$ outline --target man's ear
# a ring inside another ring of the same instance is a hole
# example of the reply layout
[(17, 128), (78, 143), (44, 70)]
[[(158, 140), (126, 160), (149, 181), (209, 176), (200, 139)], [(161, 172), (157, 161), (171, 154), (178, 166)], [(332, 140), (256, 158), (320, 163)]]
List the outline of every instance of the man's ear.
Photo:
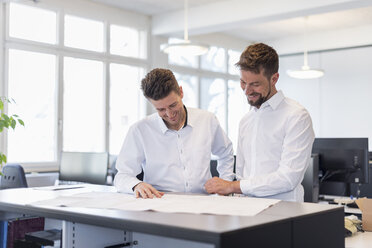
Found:
[(274, 73), (276, 74), (273, 74), (271, 78), (271, 82), (270, 82), (272, 86), (276, 86), (275, 85), (277, 82), (279, 78), (279, 73)]
[(180, 94), (181, 99), (183, 99), (183, 91), (182, 86), (179, 86)]

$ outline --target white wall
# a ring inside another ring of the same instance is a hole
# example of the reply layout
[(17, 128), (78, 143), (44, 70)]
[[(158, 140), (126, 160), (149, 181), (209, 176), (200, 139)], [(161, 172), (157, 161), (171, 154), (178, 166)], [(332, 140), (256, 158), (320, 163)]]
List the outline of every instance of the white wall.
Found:
[(286, 70), (298, 68), (303, 64), (303, 56), (286, 56), (280, 58), (280, 78), (276, 88), (282, 89), (285, 95), (296, 100), (308, 109), (312, 117), (315, 131), (317, 137), (369, 137), (369, 150), (372, 150), (372, 79), (369, 73), (372, 72), (372, 45), (371, 47), (355, 48), (310, 54), (309, 59), (309, 66), (315, 68), (322, 68), (325, 72), (325, 76), (319, 79), (305, 80), (301, 80), (289, 78), (286, 74)]

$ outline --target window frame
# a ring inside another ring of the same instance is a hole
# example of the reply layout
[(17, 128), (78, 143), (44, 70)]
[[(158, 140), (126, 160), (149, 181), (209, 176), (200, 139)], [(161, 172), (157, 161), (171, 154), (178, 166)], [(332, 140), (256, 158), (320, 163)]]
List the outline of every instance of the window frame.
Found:
[[(56, 114), (57, 118), (56, 123), (57, 135), (56, 140), (57, 152), (56, 161), (44, 162), (32, 162), (22, 163), (27, 173), (31, 171), (35, 172), (54, 171), (58, 170), (60, 155), (62, 150), (63, 110), (63, 75), (64, 71), (63, 64), (64, 57), (69, 57), (92, 60), (103, 62), (103, 67), (105, 91), (105, 109), (105, 142), (104, 147), (107, 152), (109, 149), (109, 124), (110, 64), (113, 63), (137, 67), (141, 68), (146, 71), (150, 68), (149, 56), (150, 40), (150, 19), (146, 16), (95, 3), (77, 0), (70, 0), (60, 1), (47, 0), (35, 3), (31, 2), (17, 3), (51, 11), (56, 12), (56, 45), (10, 37), (9, 32), (9, 20), (10, 2), (0, 3), (0, 18), (4, 23), (0, 28), (0, 61), (2, 65), (0, 68), (0, 78), (2, 79), (0, 85), (0, 92), (6, 97), (8, 93), (8, 75), (9, 49), (12, 49), (56, 55), (56, 75), (57, 107)], [(92, 20), (103, 22), (104, 28), (104, 48), (103, 52), (97, 52), (68, 47), (64, 46), (64, 19), (65, 15), (70, 15)], [(136, 29), (140, 32), (145, 32), (145, 38), (141, 42), (146, 42), (146, 56), (142, 58), (129, 57), (110, 54), (110, 25), (117, 25)], [(6, 128), (0, 137), (0, 148), (3, 153), (7, 154), (7, 132)], [(142, 114), (145, 111), (139, 110)]]

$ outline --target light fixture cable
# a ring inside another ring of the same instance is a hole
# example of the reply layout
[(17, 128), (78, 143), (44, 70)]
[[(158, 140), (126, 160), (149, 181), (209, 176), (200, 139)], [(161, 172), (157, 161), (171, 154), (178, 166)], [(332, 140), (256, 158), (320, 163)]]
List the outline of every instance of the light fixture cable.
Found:
[(311, 69), (308, 63), (308, 46), (307, 41), (308, 41), (307, 37), (308, 29), (308, 18), (307, 15), (304, 19), (304, 30), (303, 34), (304, 50), (304, 56), (303, 54), (304, 61), (303, 65), (300, 70), (287, 70), (287, 73), (290, 77), (298, 79), (312, 79), (321, 77), (324, 75), (324, 71), (320, 69)]
[(188, 0), (185, 0), (184, 3), (184, 40), (187, 41), (188, 41)]
[(188, 0), (184, 0), (184, 38), (182, 42), (162, 44), (160, 48), (162, 51), (168, 54), (188, 55), (197, 56), (204, 54), (208, 52), (208, 46), (207, 46), (203, 44), (192, 42), (189, 40), (188, 29)]

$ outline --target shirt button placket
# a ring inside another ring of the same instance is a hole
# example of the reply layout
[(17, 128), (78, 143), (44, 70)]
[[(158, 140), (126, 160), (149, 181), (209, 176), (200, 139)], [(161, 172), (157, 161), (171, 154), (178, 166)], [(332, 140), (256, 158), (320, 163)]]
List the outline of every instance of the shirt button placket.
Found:
[(184, 172), (185, 188), (186, 192), (188, 192), (188, 185), (186, 169), (184, 155), (183, 149), (183, 145), (181, 137), (181, 135), (178, 131), (177, 136), (177, 140), (179, 152), (181, 166), (183, 167)]
[(256, 172), (257, 154), (257, 149), (256, 151), (257, 145), (257, 136), (259, 124), (261, 113), (260, 108), (255, 114), (256, 116), (254, 120), (253, 135), (252, 134), (251, 149), (251, 161), (252, 165), (250, 173), (250, 176), (255, 176)]

